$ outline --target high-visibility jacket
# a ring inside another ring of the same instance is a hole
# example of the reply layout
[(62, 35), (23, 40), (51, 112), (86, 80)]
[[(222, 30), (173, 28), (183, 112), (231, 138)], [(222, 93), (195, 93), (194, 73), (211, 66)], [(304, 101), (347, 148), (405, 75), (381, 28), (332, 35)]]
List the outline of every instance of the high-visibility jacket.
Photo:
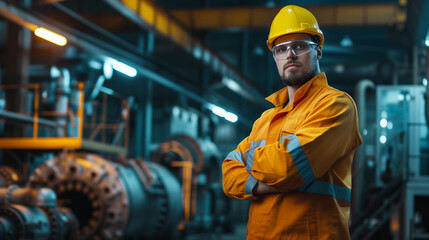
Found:
[[(268, 240), (297, 239), (301, 240), (312, 239), (336, 239), (343, 240), (350, 239), (348, 228), (351, 192), (351, 167), (355, 149), (362, 143), (358, 128), (357, 110), (354, 102), (349, 95), (329, 86), (324, 73), (320, 73), (297, 90), (293, 102), (285, 107), (288, 98), (287, 87), (265, 98), (276, 106), (264, 112), (254, 124), (250, 135), (241, 142), (235, 150), (228, 154), (222, 165), (223, 175), (223, 187), (226, 195), (239, 199), (251, 199), (247, 229), (247, 240), (261, 239)], [(266, 194), (254, 196), (252, 190), (258, 181), (277, 187), (290, 192)]]

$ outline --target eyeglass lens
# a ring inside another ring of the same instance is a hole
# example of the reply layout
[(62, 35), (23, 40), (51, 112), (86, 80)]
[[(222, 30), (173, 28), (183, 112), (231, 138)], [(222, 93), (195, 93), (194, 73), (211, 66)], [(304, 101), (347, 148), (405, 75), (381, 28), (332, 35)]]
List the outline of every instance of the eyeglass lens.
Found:
[(304, 41), (295, 41), (287, 44), (281, 44), (274, 47), (273, 52), (274, 53), (274, 57), (278, 59), (286, 59), (289, 48), (295, 56), (299, 56), (304, 54), (310, 51), (310, 45)]

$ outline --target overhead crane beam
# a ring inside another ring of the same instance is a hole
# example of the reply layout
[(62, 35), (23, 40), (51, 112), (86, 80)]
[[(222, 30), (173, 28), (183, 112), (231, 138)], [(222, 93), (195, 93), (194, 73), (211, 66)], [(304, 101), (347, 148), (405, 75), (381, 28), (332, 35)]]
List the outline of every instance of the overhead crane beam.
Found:
[[(0, 0), (0, 15), (9, 20), (29, 29), (34, 31), (38, 26), (42, 26), (66, 37), (68, 42), (72, 43), (86, 51), (96, 53), (102, 56), (109, 57), (114, 59), (121, 60), (134, 66), (142, 76), (148, 79), (166, 87), (174, 91), (182, 93), (186, 97), (202, 104), (203, 107), (211, 110), (213, 103), (201, 96), (201, 94), (195, 92), (161, 75), (156, 70), (152, 70), (153, 67), (150, 62), (140, 56), (135, 54), (137, 51), (132, 52), (105, 42), (73, 29), (55, 22), (51, 19), (43, 19), (39, 14), (37, 16), (27, 9), (23, 9), (12, 4), (9, 4), (2, 0)], [(234, 111), (240, 116), (240, 121), (247, 126), (252, 126), (252, 121), (240, 111)], [(221, 99), (221, 102), (226, 105), (231, 105), (231, 103), (224, 99)], [(235, 110), (239, 109), (231, 109)]]
[(263, 106), (267, 106), (262, 93), (252, 85), (250, 80), (246, 78), (243, 74), (223, 58), (197, 38), (193, 37), (189, 30), (180, 23), (165, 10), (156, 4), (151, 0), (104, 0), (121, 13), (139, 26), (150, 31), (153, 31), (169, 38), (174, 42), (188, 51), (189, 53), (209, 67), (215, 72), (227, 78), (235, 81), (240, 85), (241, 89), (231, 89), (241, 96), (255, 103)]
[[(247, 28), (260, 29), (269, 29), (272, 20), (282, 7), (275, 7), (271, 8), (263, 7), (241, 7), (237, 8), (197, 9), (171, 10), (170, 14), (177, 19), (188, 28), (194, 30), (227, 29)], [(398, 4), (363, 4), (359, 5), (340, 5), (318, 6), (310, 6), (306, 8), (315, 15), (320, 26), (327, 27), (360, 26), (403, 25), (406, 20), (406, 12), (404, 8)]]

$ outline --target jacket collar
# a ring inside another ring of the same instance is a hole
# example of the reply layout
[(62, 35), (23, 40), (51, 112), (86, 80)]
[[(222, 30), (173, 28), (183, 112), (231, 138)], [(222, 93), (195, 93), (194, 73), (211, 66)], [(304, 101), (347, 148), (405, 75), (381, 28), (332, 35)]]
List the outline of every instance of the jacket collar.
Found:
[[(294, 99), (294, 103), (301, 101), (301, 99), (305, 97), (313, 85), (313, 88), (327, 85), (327, 81), (326, 76), (324, 72), (322, 72), (314, 77), (306, 83), (303, 85), (296, 91)], [(276, 92), (265, 98), (266, 100), (270, 102), (277, 107), (279, 106), (283, 106), (288, 100), (288, 91), (287, 87), (285, 87), (280, 90)]]

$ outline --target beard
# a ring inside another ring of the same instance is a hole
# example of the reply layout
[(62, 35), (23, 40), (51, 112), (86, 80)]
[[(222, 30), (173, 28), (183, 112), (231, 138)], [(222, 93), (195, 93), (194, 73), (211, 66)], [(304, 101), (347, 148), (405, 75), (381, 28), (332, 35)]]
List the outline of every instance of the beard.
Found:
[[(286, 74), (284, 70), (282, 74), (281, 77), (283, 83), (288, 86), (295, 86), (302, 85), (309, 81), (310, 80), (315, 76), (318, 74), (317, 65), (314, 61), (313, 68), (306, 72), (294, 71), (289, 72), (289, 75), (286, 76)], [(289, 62), (285, 65), (290, 64), (294, 62)]]

